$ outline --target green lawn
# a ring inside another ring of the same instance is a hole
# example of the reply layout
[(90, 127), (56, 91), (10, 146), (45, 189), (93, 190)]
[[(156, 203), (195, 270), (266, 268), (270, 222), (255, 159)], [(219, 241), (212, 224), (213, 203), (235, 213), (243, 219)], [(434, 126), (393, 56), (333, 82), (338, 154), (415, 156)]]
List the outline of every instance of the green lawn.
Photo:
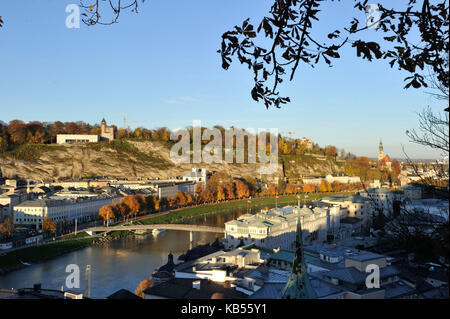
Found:
[[(247, 200), (241, 200), (243, 201), (228, 202), (205, 206), (182, 209), (178, 211), (170, 212), (164, 215), (156, 216), (150, 216), (147, 218), (140, 220), (141, 223), (146, 225), (153, 224), (175, 223), (180, 222), (185, 219), (206, 214), (241, 208), (246, 209), (247, 207)], [(276, 198), (273, 197), (269, 198), (256, 198), (251, 200), (251, 208), (258, 207), (263, 208), (265, 205), (274, 206), (276, 202)], [(297, 203), (297, 199), (296, 194), (292, 196), (286, 196), (278, 198), (278, 203), (282, 205), (295, 204)], [(325, 194), (310, 194), (307, 200), (309, 201), (333, 194), (334, 193), (329, 193)]]
[[(49, 243), (41, 246), (35, 247), (29, 247), (17, 250), (0, 257), (0, 268), (11, 267), (20, 264), (20, 260), (25, 262), (32, 263), (56, 257), (65, 253), (71, 251), (81, 248), (90, 244), (96, 239), (89, 237), (87, 238), (81, 238), (68, 241), (53, 243)], [(76, 237), (81, 237), (84, 235), (81, 233), (76, 235)]]

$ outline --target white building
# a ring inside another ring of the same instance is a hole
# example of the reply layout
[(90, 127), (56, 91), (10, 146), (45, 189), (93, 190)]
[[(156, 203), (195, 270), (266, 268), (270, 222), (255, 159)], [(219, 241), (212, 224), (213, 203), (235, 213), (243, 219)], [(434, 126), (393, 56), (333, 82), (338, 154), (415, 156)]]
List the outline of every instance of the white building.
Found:
[(382, 209), (385, 215), (392, 213), (394, 200), (397, 196), (385, 188), (371, 188), (359, 193), (362, 197), (371, 200), (372, 209)]
[(57, 144), (77, 144), (92, 143), (96, 143), (100, 141), (110, 142), (114, 140), (114, 126), (107, 126), (105, 119), (101, 121), (100, 131), (101, 131), (100, 135), (75, 134), (57, 134)]
[(174, 197), (175, 197), (178, 190), (178, 185), (174, 183), (157, 183), (159, 184), (155, 184), (157, 194), (159, 199), (163, 198)]
[[(254, 215), (247, 214), (243, 215), (237, 219), (225, 223), (225, 239), (224, 244), (229, 247), (235, 247), (241, 243), (241, 239), (246, 244), (254, 243), (258, 246), (271, 249), (279, 247), (282, 249), (290, 250), (294, 250), (297, 222), (298, 207), (288, 206), (283, 208), (276, 208), (261, 212)], [(329, 233), (339, 237), (340, 217), (339, 206), (331, 205), (326, 208), (314, 207), (314, 208), (303, 206), (300, 211), (304, 242), (309, 243), (326, 240)]]
[(332, 184), (333, 182), (337, 182), (343, 184), (352, 184), (361, 183), (360, 177), (358, 176), (346, 176), (348, 175), (338, 176), (328, 175), (324, 177), (310, 178), (304, 178), (302, 179), (304, 184), (311, 184), (319, 186), (320, 185), (322, 181), (326, 181), (327, 183)]
[(1, 194), (0, 197), (0, 205), (4, 206), (1, 208), (0, 213), (0, 220), (2, 220), (11, 214), (15, 205), (19, 204), (22, 201), (21, 196), (19, 196), (15, 194)]
[(192, 195), (194, 195), (195, 191), (195, 183), (193, 182), (180, 182), (182, 183), (177, 183), (178, 187), (178, 191), (179, 190), (184, 193), (189, 193)]
[(183, 177), (183, 181), (188, 181), (198, 183), (206, 183), (208, 178), (207, 172), (205, 168), (200, 169), (192, 168), (192, 171), (188, 174), (184, 176)]
[(422, 199), (422, 188), (418, 186), (408, 185), (404, 187), (403, 186), (403, 191), (406, 198), (406, 199), (411, 200), (418, 200)]
[(99, 142), (100, 138), (99, 135), (92, 135), (72, 134), (57, 134), (57, 144), (76, 144), (91, 143), (95, 143)]
[(26, 201), (14, 207), (14, 223), (18, 225), (36, 225), (37, 230), (42, 227), (42, 221), (44, 217), (49, 216), (55, 223), (64, 221), (73, 222), (76, 218), (79, 223), (97, 218), (100, 207), (119, 202), (122, 197), (116, 196), (111, 196), (102, 194), (94, 198), (59, 199), (43, 199)]
[(373, 215), (373, 211), (370, 198), (365, 197), (358, 195), (333, 195), (322, 198), (321, 201), (328, 204), (338, 205), (340, 206), (341, 218), (347, 218), (347, 217), (360, 219), (364, 228), (367, 228), (371, 226)]

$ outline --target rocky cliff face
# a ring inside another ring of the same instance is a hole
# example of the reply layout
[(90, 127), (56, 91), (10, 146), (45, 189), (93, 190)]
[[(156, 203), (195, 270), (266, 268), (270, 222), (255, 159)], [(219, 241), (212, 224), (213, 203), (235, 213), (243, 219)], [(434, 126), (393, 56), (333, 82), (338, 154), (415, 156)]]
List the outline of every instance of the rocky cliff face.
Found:
[[(196, 164), (176, 164), (171, 161), (169, 148), (162, 143), (150, 141), (128, 141), (125, 147), (118, 147), (110, 144), (88, 145), (74, 145), (54, 148), (50, 147), (40, 153), (37, 159), (27, 160), (16, 159), (6, 156), (0, 158), (0, 168), (3, 176), (9, 178), (17, 177), (38, 180), (79, 179), (97, 177), (126, 178), (130, 179), (141, 178), (165, 178), (186, 175), (193, 167), (200, 168), (205, 168), (209, 171), (221, 171), (237, 177), (254, 176), (258, 178), (260, 165), (250, 164), (238, 164), (216, 163), (208, 164), (204, 163)], [(305, 160), (299, 157), (290, 157), (286, 158), (280, 158), (280, 163), (274, 176), (283, 176), (283, 165), (285, 175), (289, 177), (298, 177), (302, 175), (316, 175), (339, 172), (339, 167), (333, 162), (326, 159), (316, 160), (312, 157)]]

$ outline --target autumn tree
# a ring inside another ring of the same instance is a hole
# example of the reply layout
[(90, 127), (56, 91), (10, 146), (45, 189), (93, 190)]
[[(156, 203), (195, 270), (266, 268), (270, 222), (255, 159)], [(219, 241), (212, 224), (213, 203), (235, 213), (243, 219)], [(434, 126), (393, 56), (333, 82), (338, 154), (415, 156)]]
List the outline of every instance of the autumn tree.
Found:
[(325, 180), (321, 180), (320, 186), (319, 187), (319, 191), (322, 192), (327, 192), (328, 188), (327, 187), (327, 182)]
[(48, 215), (44, 217), (42, 221), (42, 228), (44, 232), (48, 234), (50, 233), (54, 233), (56, 230), (56, 225), (54, 221), (53, 221)]
[(142, 212), (146, 210), (147, 208), (147, 204), (146, 200), (147, 200), (145, 196), (141, 194), (136, 194), (138, 195), (135, 195), (137, 201), (139, 205), (139, 211), (137, 212)]
[(105, 221), (107, 221), (114, 218), (115, 216), (114, 212), (113, 207), (112, 205), (106, 205), (102, 207), (101, 207), (99, 211), (99, 216)]
[(296, 194), (298, 191), (299, 190), (299, 186), (297, 185), (288, 183), (285, 188), (285, 192), (288, 194)]
[(154, 209), (157, 211), (159, 211), (160, 207), (160, 200), (157, 196), (153, 196)]
[(392, 171), (395, 177), (398, 177), (399, 173), (400, 175), (401, 169), (401, 165), (399, 161), (397, 160), (393, 160), (391, 166)]
[(177, 204), (177, 198), (174, 196), (169, 196), (166, 198), (168, 205), (168, 207), (175, 207)]
[(11, 213), (7, 218), (6, 217), (2, 223), (0, 223), (0, 234), (3, 236), (8, 238), (11, 237), (15, 230), (13, 213), (12, 215)]
[(229, 184), (224, 185), (225, 195), (226, 193), (226, 199), (232, 199), (236, 198), (235, 188), (235, 184), (233, 183)]
[(219, 186), (217, 192), (217, 200), (218, 202), (221, 201), (225, 200), (226, 196), (226, 194), (225, 190), (223, 186)]
[[(273, 105), (278, 107), (290, 101), (289, 97), (280, 96), (278, 89), (280, 84), (287, 78), (292, 81), (296, 72), (301, 65), (313, 67), (321, 62), (328, 65), (340, 58), (340, 52), (349, 45), (355, 50), (356, 56), (367, 61), (386, 60), (391, 68), (395, 67), (410, 74), (405, 79), (405, 88), (419, 88), (428, 85), (423, 73), (428, 68), (434, 72), (439, 80), (448, 88), (449, 82), (449, 74), (444, 62), (450, 48), (448, 39), (449, 25), (447, 0), (410, 0), (401, 6), (395, 6), (392, 1), (385, 1), (376, 5), (368, 4), (368, 0), (354, 0), (353, 10), (355, 11), (352, 18), (334, 24), (329, 30), (318, 27), (322, 12), (326, 14), (335, 8), (329, 6), (329, 2), (321, 0), (272, 0), (272, 5), (268, 13), (256, 24), (252, 24), (249, 17), (229, 31), (223, 32), (221, 45), (218, 51), (221, 57), (223, 69), (227, 70), (235, 58), (253, 73), (254, 86), (250, 94), (255, 101), (263, 101), (267, 108)], [(118, 23), (122, 11), (138, 12), (139, 0), (120, 1), (80, 0), (80, 7), (84, 10), (81, 21), (90, 26), (98, 24), (107, 25)], [(382, 36), (372, 42), (367, 30), (376, 29)], [(362, 15), (370, 14), (362, 24), (357, 18)], [(340, 1), (339, 5), (345, 6), (348, 1)]]
[(201, 183), (197, 183), (195, 187), (194, 195), (197, 203), (202, 203), (203, 201), (203, 197), (202, 195), (205, 189), (204, 185)]
[(124, 220), (126, 216), (130, 215), (130, 210), (131, 212), (129, 205), (123, 202), (123, 199), (121, 202), (116, 204), (112, 206), (114, 213), (115, 217), (118, 218), (124, 218)]
[(344, 169), (347, 174), (350, 175), (355, 175), (360, 177), (363, 181), (367, 180), (368, 175), (371, 168), (371, 160), (367, 157), (361, 156), (363, 157), (358, 157), (350, 159), (346, 161)]
[(250, 196), (250, 192), (248, 187), (246, 183), (240, 180), (236, 180), (235, 182), (236, 192), (236, 197), (240, 199), (243, 198), (245, 198)]
[(6, 152), (8, 149), (8, 140), (6, 135), (0, 135), (0, 153)]
[(337, 156), (337, 150), (335, 146), (326, 146), (324, 150), (325, 151), (325, 155), (331, 157), (336, 158)]
[(247, 184), (249, 188), (251, 196), (252, 195), (253, 195), (257, 192), (259, 187), (258, 188), (258, 183), (255, 177), (253, 176), (248, 176), (244, 177), (245, 181)]
[(27, 133), (26, 126), (24, 122), (19, 120), (13, 120), (8, 123), (8, 124), (7, 128), (9, 133), (11, 142), (14, 144), (18, 145), (25, 144), (27, 140)]
[(164, 208), (162, 209), (169, 207), (169, 202), (167, 198), (163, 197), (161, 197), (159, 202), (160, 208)]
[(186, 200), (186, 204), (188, 205), (193, 203), (194, 201), (193, 197), (192, 196), (189, 192), (184, 192), (184, 195)]
[(121, 204), (126, 205), (128, 208), (128, 214), (130, 215), (134, 215), (138, 213), (142, 207), (139, 201), (136, 196), (134, 196), (128, 195), (130, 196), (126, 196), (122, 199)]
[[(274, 0), (268, 15), (263, 17), (257, 25), (251, 24), (249, 18), (223, 34), (221, 46), (218, 51), (222, 59), (222, 68), (227, 70), (232, 62), (232, 58), (236, 58), (242, 64), (246, 65), (253, 74), (254, 84), (251, 95), (256, 102), (262, 100), (267, 108), (272, 105), (279, 107), (291, 100), (287, 97), (279, 96), (278, 87), (286, 77), (292, 81), (297, 70), (301, 64), (313, 67), (322, 62), (332, 66), (331, 59), (339, 59), (342, 48), (349, 45), (355, 49), (357, 57), (371, 61), (380, 59), (388, 61), (391, 68), (395, 66), (399, 69), (411, 73), (406, 79), (405, 88), (427, 86), (427, 82), (423, 74), (424, 68), (429, 67), (437, 74), (440, 81), (448, 87), (448, 70), (444, 65), (444, 59), (449, 50), (448, 31), (448, 5), (446, 0), (431, 3), (427, 0), (410, 0), (407, 5), (398, 9), (384, 7), (393, 3), (386, 1), (375, 6), (379, 17), (371, 16), (364, 26), (356, 17), (350, 20), (348, 27), (334, 28), (325, 32), (315, 27), (320, 19), (320, 12), (330, 10), (327, 6), (327, 1), (317, 0)], [(365, 31), (372, 28), (384, 34), (381, 41), (368, 41), (363, 36)], [(363, 13), (375, 9), (366, 1), (355, 0), (354, 8)]]
[(149, 277), (149, 279), (144, 280), (140, 282), (134, 293), (138, 296), (144, 299), (145, 297), (145, 293), (144, 295), (143, 291), (151, 287), (152, 281), (152, 277)]
[(268, 187), (266, 191), (267, 195), (272, 196), (276, 195), (278, 194), (277, 187), (275, 184), (271, 183)]
[(177, 205), (182, 206), (186, 205), (187, 204), (187, 200), (185, 194), (181, 191), (178, 190), (176, 194), (176, 201)]
[(311, 193), (316, 191), (316, 188), (314, 184), (310, 184), (308, 183), (303, 185), (302, 192), (307, 193)]

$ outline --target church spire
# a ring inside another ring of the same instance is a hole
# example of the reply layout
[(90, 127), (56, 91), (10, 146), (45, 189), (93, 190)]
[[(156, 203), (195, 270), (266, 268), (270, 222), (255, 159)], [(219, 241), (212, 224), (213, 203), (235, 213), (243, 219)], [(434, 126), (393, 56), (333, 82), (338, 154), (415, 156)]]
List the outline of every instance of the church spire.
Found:
[(381, 138), (380, 141), (378, 155), (378, 161), (379, 161), (383, 160), (384, 156), (384, 153), (383, 146)]
[(282, 299), (311, 299), (316, 298), (316, 294), (312, 287), (308, 276), (306, 264), (304, 258), (302, 233), (300, 215), (300, 198), (298, 201), (298, 217), (297, 224), (296, 245), (294, 258), (293, 265), (289, 279), (286, 285), (283, 290), (282, 295)]

